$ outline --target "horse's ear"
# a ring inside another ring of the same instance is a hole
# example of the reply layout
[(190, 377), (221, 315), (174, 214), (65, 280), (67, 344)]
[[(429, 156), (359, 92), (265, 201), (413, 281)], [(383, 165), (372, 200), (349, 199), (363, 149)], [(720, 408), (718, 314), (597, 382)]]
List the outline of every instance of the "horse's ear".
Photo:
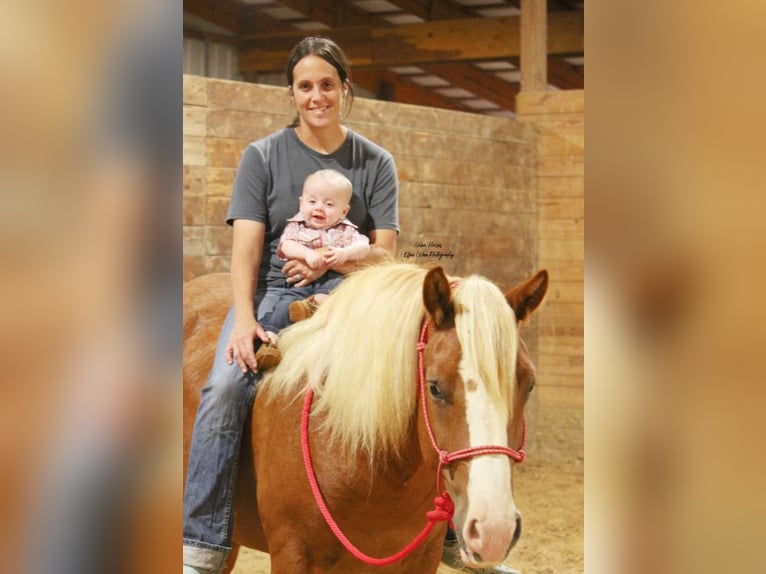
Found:
[(509, 290), (505, 295), (506, 299), (516, 315), (517, 321), (522, 321), (538, 307), (544, 298), (548, 287), (548, 274), (547, 270), (541, 270), (535, 276), (523, 283)]
[(438, 266), (431, 269), (426, 275), (423, 288), (423, 297), (425, 306), (431, 316), (432, 316), (437, 329), (442, 329), (451, 328), (454, 324), (454, 306), (452, 301), (450, 285), (442, 267)]

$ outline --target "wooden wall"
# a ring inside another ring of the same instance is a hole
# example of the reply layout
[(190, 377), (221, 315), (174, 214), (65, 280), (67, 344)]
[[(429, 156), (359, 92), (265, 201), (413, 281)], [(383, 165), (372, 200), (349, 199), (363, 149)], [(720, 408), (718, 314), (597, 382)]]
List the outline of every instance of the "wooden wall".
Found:
[[(535, 175), (536, 131), (530, 126), (507, 119), (357, 98), (348, 125), (393, 153), (400, 178), (400, 219), (399, 256), (406, 261), (427, 264), (441, 263), (452, 274), (480, 273), (505, 286), (534, 272), (537, 264)], [(188, 76), (184, 77), (184, 268), (185, 280), (203, 273), (228, 270), (231, 238), (231, 230), (224, 223), (235, 172), (245, 145), (287, 124), (293, 117), (284, 88)]]
[[(582, 111), (566, 111), (565, 98), (555, 93), (549, 98), (518, 97), (524, 121), (357, 98), (347, 125), (388, 149), (394, 156), (399, 171), (401, 232), (398, 243), (398, 258), (428, 266), (439, 264), (454, 275), (481, 274), (503, 286), (510, 286), (545, 266), (551, 271), (549, 299), (538, 316), (522, 329), (538, 368), (539, 384), (530, 407), (530, 450), (540, 441), (543, 447), (567, 452), (571, 446), (563, 440), (582, 445), (582, 382), (582, 147)], [(289, 123), (293, 114), (284, 88), (184, 75), (184, 278), (229, 269), (231, 229), (223, 223), (238, 162), (245, 145)], [(561, 110), (552, 114), (555, 101)], [(545, 420), (537, 421), (539, 408)]]
[(538, 230), (539, 265), (550, 271), (552, 281), (547, 302), (538, 317), (538, 378), (540, 382), (538, 401), (541, 434), (538, 438), (541, 445), (552, 452), (567, 454), (567, 449), (576, 448), (582, 453), (584, 370), (583, 320), (584, 230), (584, 90), (571, 90), (556, 92), (522, 93), (517, 98), (518, 119), (535, 125), (540, 131), (537, 141), (538, 157), (537, 174)]

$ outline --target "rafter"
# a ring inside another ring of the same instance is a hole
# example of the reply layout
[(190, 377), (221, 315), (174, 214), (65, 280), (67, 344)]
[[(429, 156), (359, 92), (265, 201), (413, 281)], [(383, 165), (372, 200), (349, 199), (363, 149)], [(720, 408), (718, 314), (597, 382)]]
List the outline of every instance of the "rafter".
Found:
[(490, 73), (484, 72), (472, 65), (464, 65), (456, 66), (448, 64), (435, 64), (422, 67), (427, 71), (442, 78), (453, 84), (469, 91), (479, 97), (490, 101), (507, 110), (515, 111), (515, 97), (519, 90), (518, 84), (509, 83)]
[(208, 0), (183, 0), (183, 10), (200, 18), (217, 25), (237, 34), (241, 33), (241, 25), (244, 6), (234, 0), (218, 0), (211, 2)]
[(466, 107), (460, 104), (458, 100), (450, 99), (430, 90), (426, 89), (406, 78), (388, 70), (380, 70), (367, 68), (353, 71), (353, 81), (360, 86), (375, 93), (377, 98), (383, 100), (414, 104), (452, 110), (467, 111)]
[(449, 3), (443, 0), (386, 0), (390, 3), (405, 11), (409, 12), (427, 21), (431, 21), (451, 19), (459, 19), (471, 17), (472, 13), (468, 9), (461, 6)]
[(276, 4), (292, 9), (312, 20), (323, 23), (334, 28), (338, 27), (363, 26), (371, 24), (371, 17), (369, 13), (353, 5), (342, 0), (275, 0)]
[(548, 82), (562, 89), (584, 89), (584, 77), (582, 69), (572, 65), (556, 57), (549, 56), (547, 61), (548, 65)]
[[(482, 18), (428, 22), (390, 27), (339, 28), (331, 31), (330, 36), (341, 44), (355, 67), (383, 67), (518, 57), (520, 41), (520, 18), (515, 16), (506, 18)], [(247, 71), (273, 71), (281, 69), (293, 45), (305, 35), (301, 30), (294, 33), (268, 34), (244, 37), (245, 45), (240, 55), (240, 69)], [(548, 54), (580, 53), (584, 51), (584, 23), (583, 12), (558, 12), (548, 16)]]

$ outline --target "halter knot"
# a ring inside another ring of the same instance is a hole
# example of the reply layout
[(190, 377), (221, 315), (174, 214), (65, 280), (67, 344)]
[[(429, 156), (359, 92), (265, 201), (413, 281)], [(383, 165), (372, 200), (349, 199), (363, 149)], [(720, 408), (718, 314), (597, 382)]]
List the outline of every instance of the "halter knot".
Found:
[(443, 464), (449, 464), (452, 460), (448, 451), (444, 450), (439, 450), (438, 454), (440, 463)]
[(446, 491), (439, 496), (434, 499), (435, 509), (426, 513), (426, 516), (430, 522), (435, 522), (446, 521), (451, 520), (454, 514), (454, 504)]

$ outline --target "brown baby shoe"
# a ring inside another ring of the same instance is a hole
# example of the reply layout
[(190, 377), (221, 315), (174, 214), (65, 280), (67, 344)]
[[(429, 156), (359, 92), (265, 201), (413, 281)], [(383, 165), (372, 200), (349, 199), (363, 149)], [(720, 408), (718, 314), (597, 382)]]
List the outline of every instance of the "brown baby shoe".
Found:
[(262, 343), (255, 355), (259, 371), (260, 370), (268, 370), (278, 365), (281, 360), (281, 354), (276, 343), (268, 344)]
[(289, 305), (289, 314), (290, 320), (294, 323), (309, 318), (315, 313), (319, 306), (313, 295), (306, 299), (294, 302)]

